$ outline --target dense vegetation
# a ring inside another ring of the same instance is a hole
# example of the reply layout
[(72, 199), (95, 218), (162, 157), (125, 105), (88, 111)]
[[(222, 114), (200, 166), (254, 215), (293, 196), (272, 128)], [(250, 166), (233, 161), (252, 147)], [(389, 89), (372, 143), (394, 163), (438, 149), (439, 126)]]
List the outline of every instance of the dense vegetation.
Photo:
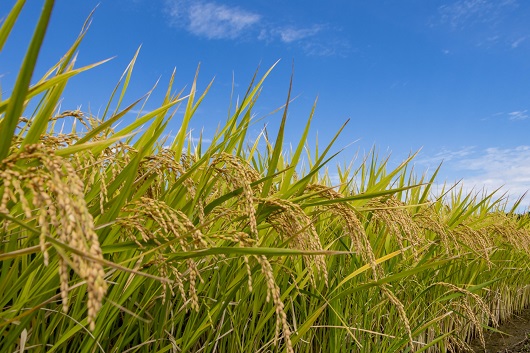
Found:
[[(282, 150), (289, 94), (279, 130), (269, 139), (265, 133), (250, 145), (246, 136), (266, 72), (262, 77), (257, 76), (210, 144), (194, 143), (189, 136), (189, 123), (208, 90), (198, 93), (195, 81), (186, 95), (174, 94), (171, 82), (158, 109), (138, 114), (134, 122), (118, 129), (115, 124), (146, 102), (141, 100), (123, 108), (122, 104), (137, 56), (130, 63), (99, 118), (76, 111), (57, 112), (58, 103), (69, 79), (95, 66), (75, 68), (75, 54), (87, 28), (58, 64), (32, 85), (31, 80), (54, 1), (47, 0), (12, 92), (0, 102), (0, 351), (5, 352), (294, 352), (438, 352), (464, 350), (469, 339), (526, 306), (530, 300), (530, 238), (529, 217), (517, 215), (492, 195), (467, 195), (459, 188), (449, 188), (436, 198), (430, 191), (435, 177), (417, 177), (410, 170), (411, 157), (392, 170), (373, 153), (356, 168), (336, 168), (341, 182), (333, 186), (325, 171), (330, 166), (332, 142), (324, 148), (307, 148), (311, 114), (298, 145), (290, 152)], [(25, 2), (18, 1), (0, 27), (0, 51), (4, 45)], [(173, 141), (162, 141), (163, 132), (179, 104), (184, 111), (179, 132)], [(68, 132), (58, 128), (64, 119), (70, 119)], [(299, 166), (305, 158), (305, 170)]]

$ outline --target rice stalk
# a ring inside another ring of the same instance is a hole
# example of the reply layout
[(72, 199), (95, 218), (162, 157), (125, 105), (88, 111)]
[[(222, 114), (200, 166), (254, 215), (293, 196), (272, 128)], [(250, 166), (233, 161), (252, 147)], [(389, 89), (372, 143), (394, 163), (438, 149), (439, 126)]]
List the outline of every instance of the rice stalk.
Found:
[[(4, 190), (1, 198), (0, 209), (1, 213), (10, 213), (13, 206), (20, 200), (26, 218), (31, 219), (35, 217), (41, 231), (39, 239), (44, 265), (48, 265), (49, 259), (47, 237), (54, 237), (80, 251), (98, 259), (102, 259), (102, 253), (94, 227), (94, 222), (85, 202), (83, 182), (78, 176), (72, 164), (63, 158), (54, 155), (51, 149), (39, 144), (25, 146), (24, 152), (9, 157), (3, 160), (0, 174), (4, 182)], [(74, 253), (65, 256), (60, 253), (59, 270), (61, 286), (61, 294), (64, 312), (68, 312), (68, 285), (69, 279), (67, 263), (87, 283), (88, 303), (87, 301), (89, 329), (94, 330), (97, 313), (101, 307), (107, 287), (104, 270), (100, 263)]]

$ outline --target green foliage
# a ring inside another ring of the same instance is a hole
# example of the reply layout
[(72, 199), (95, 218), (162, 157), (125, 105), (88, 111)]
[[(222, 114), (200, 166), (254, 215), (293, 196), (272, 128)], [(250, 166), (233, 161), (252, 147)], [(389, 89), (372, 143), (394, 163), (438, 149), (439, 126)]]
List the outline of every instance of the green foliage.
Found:
[[(439, 352), (464, 348), (472, 336), (530, 304), (529, 273), (530, 235), (528, 217), (505, 211), (502, 198), (496, 200), (495, 194), (467, 195), (455, 186), (435, 198), (430, 191), (436, 175), (417, 177), (409, 170), (414, 154), (393, 170), (374, 152), (356, 167), (336, 168), (340, 184), (333, 187), (326, 171), (335, 155), (329, 153), (343, 126), (325, 149), (306, 147), (315, 106), (292, 155), (283, 150), (290, 87), (274, 144), (261, 134), (267, 148), (247, 144), (246, 135), (263, 82), (272, 68), (259, 78), (257, 72), (241, 102), (208, 145), (195, 146), (188, 140), (189, 124), (209, 89), (197, 93), (197, 74), (188, 94), (174, 93), (171, 79), (159, 109), (139, 114), (134, 122), (117, 130), (116, 124), (152, 93), (122, 109), (138, 51), (113, 91), (101, 119), (74, 110), (56, 114), (59, 99), (69, 79), (99, 64), (75, 69), (75, 53), (86, 31), (86, 26), (62, 60), (33, 85), (29, 85), (54, 1), (46, 1), (11, 97), (2, 97), (0, 104), (0, 324), (0, 351), (69, 352), (254, 352), (272, 351), (321, 352)], [(167, 148), (160, 138), (178, 103), (185, 103), (184, 117), (175, 140)], [(25, 2), (18, 1), (0, 29), (0, 49), (5, 43)], [(71, 133), (58, 133), (54, 127), (58, 118), (73, 120)], [(37, 107), (30, 119), (21, 118), (23, 111), (38, 98)], [(308, 170), (299, 171), (305, 148)]]

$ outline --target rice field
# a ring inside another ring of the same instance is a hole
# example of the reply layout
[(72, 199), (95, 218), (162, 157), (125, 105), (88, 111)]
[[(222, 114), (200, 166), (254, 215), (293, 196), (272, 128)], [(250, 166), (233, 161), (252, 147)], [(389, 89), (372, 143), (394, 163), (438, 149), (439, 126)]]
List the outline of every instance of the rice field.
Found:
[[(101, 63), (79, 68), (75, 66), (76, 51), (86, 32), (86, 27), (62, 59), (41, 78), (32, 77), (54, 1), (47, 0), (11, 94), (0, 99), (0, 352), (454, 352), (465, 352), (474, 336), (484, 341), (483, 334), (530, 304), (530, 217), (515, 212), (521, 200), (508, 209), (506, 200), (493, 194), (466, 194), (459, 186), (448, 186), (437, 196), (431, 190), (437, 175), (417, 175), (412, 169), (413, 155), (395, 168), (374, 153), (348, 167), (335, 166), (334, 139), (326, 145), (309, 149), (311, 114), (300, 139), (289, 152), (283, 149), (290, 90), (286, 90), (286, 100), (279, 130), (265, 132), (254, 142), (247, 137), (264, 80), (273, 68), (254, 77), (245, 94), (209, 143), (194, 142), (189, 135), (190, 122), (208, 91), (197, 91), (196, 79), (185, 93), (176, 93), (172, 78), (158, 109), (138, 113), (133, 123), (117, 128), (117, 123), (141, 108), (149, 96), (126, 107), (123, 103), (137, 57), (130, 62), (100, 117), (76, 110), (56, 110), (68, 80)], [(25, 1), (18, 1), (0, 28), (0, 51), (10, 34)], [(177, 109), (184, 112), (177, 135), (172, 141), (162, 138)], [(332, 185), (329, 171), (339, 174), (339, 183)], [(67, 120), (68, 131), (58, 128)]]

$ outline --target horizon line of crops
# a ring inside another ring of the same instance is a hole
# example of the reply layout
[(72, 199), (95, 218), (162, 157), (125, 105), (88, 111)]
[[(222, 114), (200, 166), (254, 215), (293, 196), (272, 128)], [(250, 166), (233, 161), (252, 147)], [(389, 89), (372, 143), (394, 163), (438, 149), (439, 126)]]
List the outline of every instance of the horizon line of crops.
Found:
[[(511, 209), (494, 194), (465, 194), (462, 188), (447, 187), (438, 198), (432, 196), (431, 187), (437, 175), (417, 177), (410, 164), (414, 154), (393, 169), (374, 152), (357, 166), (337, 167), (339, 183), (332, 187), (327, 170), (335, 155), (330, 152), (343, 126), (328, 145), (309, 150), (307, 142), (316, 101), (298, 144), (288, 153), (282, 149), (291, 91), (289, 87), (278, 132), (271, 139), (265, 131), (250, 145), (247, 136), (262, 85), (274, 66), (259, 77), (257, 71), (243, 97), (208, 144), (192, 141), (188, 125), (212, 84), (201, 93), (197, 91), (197, 74), (187, 94), (173, 92), (174, 73), (157, 110), (142, 112), (153, 91), (126, 107), (123, 103), (137, 57), (137, 52), (114, 89), (100, 118), (76, 110), (57, 112), (58, 103), (69, 79), (104, 62), (75, 69), (76, 52), (87, 31), (89, 19), (69, 51), (39, 81), (30, 84), (54, 2), (46, 1), (11, 95), (0, 100), (0, 351), (71, 352), (425, 352), (465, 351), (474, 335), (484, 341), (482, 330), (491, 328), (529, 304), (530, 218), (515, 214), (520, 198)], [(1, 51), (26, 1), (18, 0), (0, 28)], [(172, 142), (161, 137), (178, 107), (185, 109), (180, 128)], [(118, 130), (117, 123), (140, 105), (140, 112), (132, 123)], [(70, 132), (55, 128), (63, 119), (72, 119)]]

